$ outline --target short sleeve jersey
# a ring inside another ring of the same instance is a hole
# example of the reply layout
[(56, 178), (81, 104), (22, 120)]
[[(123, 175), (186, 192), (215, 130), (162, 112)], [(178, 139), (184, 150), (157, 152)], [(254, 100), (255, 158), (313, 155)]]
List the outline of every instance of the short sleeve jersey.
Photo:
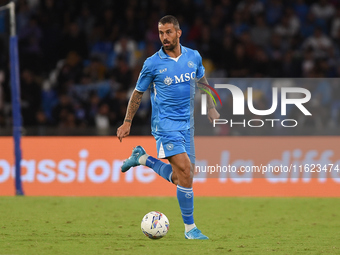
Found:
[(137, 82), (136, 91), (145, 92), (149, 87), (151, 93), (152, 115), (151, 119), (152, 131), (179, 131), (189, 129), (193, 124), (193, 107), (195, 91), (195, 80), (204, 77), (205, 70), (202, 64), (202, 59), (198, 51), (181, 46), (181, 55), (175, 59), (168, 56), (162, 48), (152, 56), (145, 61)]

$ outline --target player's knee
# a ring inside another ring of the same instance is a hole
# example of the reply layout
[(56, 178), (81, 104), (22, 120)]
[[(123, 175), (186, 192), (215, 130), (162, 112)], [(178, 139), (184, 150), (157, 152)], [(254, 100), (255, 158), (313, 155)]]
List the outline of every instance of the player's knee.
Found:
[(183, 176), (186, 180), (188, 180), (192, 179), (192, 176), (190, 171), (186, 171)]
[(192, 177), (191, 170), (191, 165), (189, 164), (184, 163), (179, 167), (180, 173), (180, 174), (183, 178), (187, 179), (190, 179)]

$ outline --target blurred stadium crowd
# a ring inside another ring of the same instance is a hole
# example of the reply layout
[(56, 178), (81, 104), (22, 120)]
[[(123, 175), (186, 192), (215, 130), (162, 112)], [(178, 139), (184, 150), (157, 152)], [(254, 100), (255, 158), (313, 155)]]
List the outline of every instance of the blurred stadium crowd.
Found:
[[(182, 45), (198, 50), (202, 55), (207, 77), (248, 77), (335, 78), (340, 76), (340, 0), (317, 0), (313, 1), (301, 0), (244, 0), (240, 1), (222, 0), (175, 0), (171, 1), (139, 0), (114, 1), (103, 0), (17, 0), (16, 16), (20, 58), (22, 110), (24, 126), (73, 128), (74, 127), (95, 127), (104, 129), (120, 124), (123, 120), (129, 94), (134, 87), (144, 61), (161, 47), (158, 36), (157, 23), (163, 15), (172, 14), (178, 18), (183, 34), (181, 38)], [(11, 123), (8, 44), (8, 17), (6, 12), (0, 12), (0, 127), (8, 127)], [(328, 125), (337, 126), (340, 106), (340, 85), (325, 86), (325, 82), (310, 87), (315, 105), (326, 118), (321, 127)], [(150, 106), (146, 96), (145, 100), (134, 121), (135, 125), (144, 125), (150, 121)], [(9, 1), (0, 0), (1, 6)]]

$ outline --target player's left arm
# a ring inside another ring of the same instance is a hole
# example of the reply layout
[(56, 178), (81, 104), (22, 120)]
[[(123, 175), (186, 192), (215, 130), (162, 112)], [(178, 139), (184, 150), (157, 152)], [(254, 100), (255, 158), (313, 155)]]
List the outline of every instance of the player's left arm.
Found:
[[(207, 104), (208, 118), (210, 122), (213, 122), (214, 119), (218, 119), (220, 116), (220, 115), (216, 109), (213, 101), (212, 98), (207, 96)], [(203, 88), (208, 91), (211, 92), (210, 89), (205, 86), (204, 85), (204, 84), (208, 84), (209, 85), (205, 75), (197, 81), (197, 85), (199, 88)], [(200, 90), (201, 94), (207, 94), (204, 90)]]

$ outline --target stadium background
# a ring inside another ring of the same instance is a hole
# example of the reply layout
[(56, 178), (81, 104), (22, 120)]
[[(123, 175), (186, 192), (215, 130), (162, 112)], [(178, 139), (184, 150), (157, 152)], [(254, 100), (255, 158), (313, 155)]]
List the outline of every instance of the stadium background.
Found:
[[(258, 163), (256, 159), (264, 155), (263, 164), (274, 160), (288, 163), (309, 164), (316, 163), (340, 165), (337, 137), (315, 137), (319, 135), (339, 135), (340, 86), (337, 82), (340, 72), (339, 64), (340, 58), (340, 6), (338, 1), (282, 1), (278, 0), (212, 1), (191, 0), (175, 1), (112, 1), (22, 0), (17, 2), (17, 24), (19, 44), (23, 129), (23, 138), (23, 162), (24, 188), (27, 195), (142, 195), (175, 195), (170, 186), (145, 168), (140, 167), (127, 176), (117, 175), (118, 164), (129, 155), (132, 146), (142, 142), (151, 154), (155, 154), (155, 143), (150, 136), (150, 103), (146, 95), (134, 120), (132, 131), (132, 136), (119, 145), (117, 138), (105, 135), (115, 135), (117, 126), (123, 121), (129, 96), (133, 89), (144, 60), (160, 48), (156, 22), (167, 13), (178, 17), (183, 33), (180, 43), (200, 51), (208, 78), (309, 78), (317, 82), (307, 85), (312, 94), (311, 106), (315, 113), (309, 121), (304, 121), (301, 129), (291, 129), (287, 134), (276, 128), (271, 132), (265, 129), (258, 129), (256, 135), (262, 136), (275, 135), (275, 137), (253, 137), (245, 140), (240, 135), (254, 135), (252, 131), (224, 130), (216, 142), (197, 136), (198, 143), (214, 148), (215, 155), (198, 155), (198, 161), (226, 163), (226, 149), (230, 154), (230, 162), (240, 161)], [(264, 178), (250, 179), (242, 178), (243, 184), (235, 178), (195, 178), (198, 195), (248, 196), (339, 196), (339, 172), (333, 172), (326, 176), (317, 176), (296, 181), (293, 177), (279, 179), (275, 184)], [(0, 15), (0, 135), (9, 136), (12, 132), (8, 55), (8, 16), (3, 11)], [(1, 137), (0, 178), (1, 186), (0, 195), (13, 195), (13, 146), (10, 137)], [(264, 105), (268, 103), (267, 92), (258, 88), (258, 103)], [(283, 138), (282, 135), (310, 135), (303, 138)], [(159, 187), (160, 192), (154, 194), (155, 187)], [(46, 136), (70, 136), (52, 138)], [(1, 6), (9, 1), (0, 1)], [(72, 137), (81, 135), (94, 137)], [(288, 152), (290, 159), (284, 158)]]
[[(117, 127), (123, 120), (129, 95), (134, 86), (144, 60), (160, 48), (160, 44), (157, 31), (157, 21), (164, 15), (170, 13), (178, 17), (183, 32), (181, 43), (186, 46), (197, 49), (202, 55), (207, 77), (245, 77), (338, 78), (340, 73), (339, 63), (340, 59), (340, 9), (339, 1), (333, 0), (304, 1), (256, 0), (232, 1), (228, 0), (216, 1), (211, 0), (155, 1), (142, 0), (116, 1), (18, 0), (16, 9), (20, 59), (20, 71), (22, 98), (22, 111), (25, 135), (114, 135)], [(308, 134), (321, 135), (339, 134), (340, 85), (330, 84), (324, 81), (307, 87), (312, 93), (313, 107), (319, 110), (316, 115), (321, 116), (305, 123), (304, 127), (311, 130)], [(11, 114), (8, 54), (8, 17), (6, 12), (0, 13), (0, 135), (11, 135)], [(133, 135), (150, 135), (150, 106), (146, 95), (134, 122)], [(260, 135), (269, 135), (268, 131), (261, 129)], [(265, 92), (259, 100), (266, 102)], [(7, 0), (1, 0), (0, 4), (7, 4)]]

